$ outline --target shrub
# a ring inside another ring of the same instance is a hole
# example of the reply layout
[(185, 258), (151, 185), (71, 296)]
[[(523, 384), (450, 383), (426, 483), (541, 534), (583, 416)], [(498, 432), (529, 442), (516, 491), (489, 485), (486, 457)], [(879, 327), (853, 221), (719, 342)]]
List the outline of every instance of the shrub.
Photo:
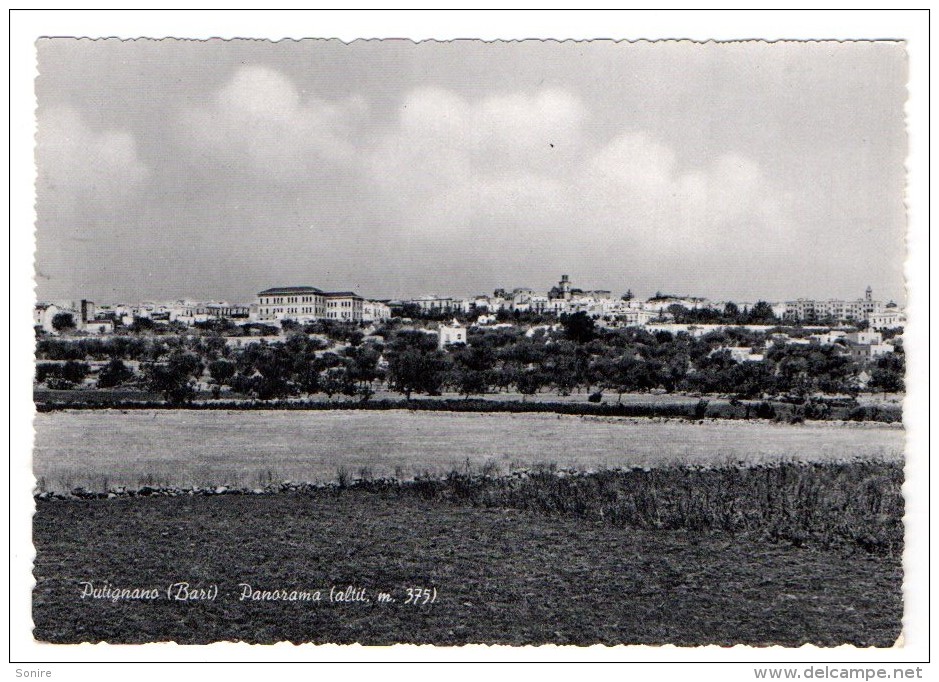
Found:
[(776, 416), (776, 411), (772, 404), (766, 401), (761, 401), (757, 406), (755, 412), (755, 417), (762, 419), (774, 419)]
[(454, 470), (443, 479), (421, 478), (419, 484), (399, 486), (397, 491), (427, 498), (480, 506), (518, 508), (551, 515), (572, 515), (632, 528), (756, 533), (771, 541), (798, 544), (815, 543), (824, 546), (851, 545), (872, 553), (897, 555), (903, 553), (903, 464), (878, 461), (805, 465), (790, 463), (754, 468), (738, 466), (709, 469), (680, 466), (656, 469), (604, 470), (589, 474), (559, 473), (554, 464), (537, 465), (524, 476), (512, 475), (496, 478)]
[(699, 399), (695, 406), (693, 415), (694, 419), (699, 420), (704, 418), (706, 414), (709, 401), (702, 398), (703, 399)]

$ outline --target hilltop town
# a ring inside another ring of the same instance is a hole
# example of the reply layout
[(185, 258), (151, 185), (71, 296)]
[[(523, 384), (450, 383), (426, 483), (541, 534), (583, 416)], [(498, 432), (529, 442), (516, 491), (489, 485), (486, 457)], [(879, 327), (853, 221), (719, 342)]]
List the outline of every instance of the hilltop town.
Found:
[(342, 395), (367, 400), (378, 391), (417, 395), (513, 393), (522, 397), (554, 391), (561, 397), (576, 393), (600, 402), (604, 393), (648, 392), (710, 394), (757, 398), (785, 395), (855, 395), (863, 391), (893, 393), (903, 390), (903, 312), (895, 303), (875, 300), (870, 286), (858, 300), (797, 300), (780, 303), (712, 302), (702, 297), (662, 294), (639, 300), (629, 291), (616, 298), (609, 290), (577, 288), (566, 274), (544, 295), (522, 287), (468, 299), (432, 295), (405, 300), (368, 300), (351, 291), (329, 292), (308, 285), (266, 288), (247, 306), (218, 301), (98, 305), (88, 300), (46, 303), (35, 306), (38, 390), (138, 388), (179, 403), (200, 397), (286, 398), (291, 396)]
[(131, 328), (142, 319), (160, 326), (190, 327), (225, 319), (237, 325), (261, 323), (280, 327), (285, 320), (300, 323), (323, 320), (357, 323), (381, 322), (391, 318), (440, 320), (454, 318), (477, 325), (539, 321), (582, 312), (601, 325), (614, 328), (672, 324), (700, 327), (710, 325), (772, 325), (781, 323), (819, 325), (858, 324), (876, 331), (902, 329), (907, 321), (904, 312), (894, 303), (875, 300), (870, 286), (858, 300), (819, 300), (802, 298), (779, 303), (726, 301), (714, 302), (702, 297), (657, 293), (646, 300), (638, 300), (630, 290), (617, 298), (610, 290), (576, 288), (566, 273), (546, 294), (537, 294), (532, 288), (496, 289), (493, 294), (466, 298), (438, 295), (427, 295), (409, 299), (368, 300), (352, 291), (328, 292), (312, 286), (273, 287), (259, 292), (252, 304), (188, 300), (94, 305), (90, 300), (42, 302), (35, 305), (34, 324), (44, 332), (52, 334), (70, 331), (104, 335)]

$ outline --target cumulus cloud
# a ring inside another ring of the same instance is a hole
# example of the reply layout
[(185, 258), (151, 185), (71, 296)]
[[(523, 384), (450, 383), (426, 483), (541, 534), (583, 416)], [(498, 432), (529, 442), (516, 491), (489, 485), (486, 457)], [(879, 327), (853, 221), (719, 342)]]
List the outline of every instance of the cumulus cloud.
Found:
[(140, 210), (138, 205), (151, 171), (139, 156), (135, 136), (124, 130), (96, 130), (74, 109), (66, 107), (49, 107), (38, 115), (36, 158), (38, 170), (36, 187), (38, 220), (36, 266), (37, 277), (40, 284), (64, 296), (71, 296), (68, 283), (77, 288), (100, 277), (110, 277), (110, 263), (121, 260), (120, 253), (111, 258), (100, 258), (102, 251), (127, 242), (120, 236), (125, 225)]
[(182, 116), (183, 137), (196, 157), (216, 166), (211, 170), (217, 173), (218, 167), (239, 168), (279, 180), (299, 180), (317, 174), (323, 164), (344, 166), (350, 163), (354, 147), (351, 141), (351, 121), (364, 112), (364, 101), (358, 98), (332, 102), (306, 95), (289, 78), (277, 71), (263, 66), (245, 66), (238, 69), (224, 86), (208, 98), (207, 104), (189, 109)]
[(37, 188), (42, 198), (64, 210), (73, 212), (84, 208), (108, 212), (110, 207), (118, 205), (128, 199), (149, 175), (149, 169), (139, 158), (134, 135), (122, 130), (94, 131), (73, 108), (66, 107), (45, 109), (39, 116), (36, 155), (38, 171)]
[(544, 90), (532, 95), (515, 94), (493, 96), (474, 102), (449, 91), (435, 88), (420, 88), (409, 93), (403, 98), (396, 126), (378, 142), (366, 158), (373, 177), (389, 193), (406, 201), (413, 199), (419, 201), (460, 186), (476, 177), (483, 183), (505, 173), (520, 170), (550, 177), (556, 169), (567, 165), (577, 156), (581, 140), (584, 109), (579, 99), (561, 90)]
[(635, 247), (702, 253), (742, 242), (758, 243), (765, 252), (784, 248), (785, 210), (762, 168), (742, 154), (726, 153), (697, 167), (682, 168), (676, 149), (644, 131), (625, 131), (606, 139), (591, 133), (586, 108), (575, 95), (558, 90), (495, 96), (473, 102), (443, 89), (419, 89), (405, 96), (397, 124), (381, 139), (367, 159), (371, 174), (401, 212), (400, 222), (414, 239), (431, 240), (442, 248), (467, 249), (471, 243), (501, 244), (505, 247), (531, 249), (534, 242), (556, 240), (554, 248), (601, 243), (610, 255)]
[(601, 225), (621, 225), (638, 237), (655, 240), (660, 244), (679, 249), (705, 250), (745, 242), (761, 243), (764, 249), (779, 250), (786, 242), (777, 240), (787, 220), (777, 191), (758, 165), (740, 154), (724, 154), (700, 167), (681, 170), (677, 165), (674, 150), (642, 133), (627, 133), (617, 137), (589, 161), (589, 165), (581, 180), (581, 193), (585, 211), (593, 209)]

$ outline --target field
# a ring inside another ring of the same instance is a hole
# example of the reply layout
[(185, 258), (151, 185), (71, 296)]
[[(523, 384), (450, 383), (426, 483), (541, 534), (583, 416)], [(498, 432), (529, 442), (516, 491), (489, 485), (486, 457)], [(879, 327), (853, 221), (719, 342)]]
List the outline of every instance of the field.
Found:
[[(305, 495), (183, 497), (84, 501), (38, 501), (34, 525), (35, 559), (34, 637), (53, 642), (149, 642), (205, 643), (220, 640), (385, 644), (407, 642), (449, 645), (477, 642), (512, 644), (743, 644), (892, 646), (900, 632), (902, 613), (902, 570), (899, 552), (877, 554), (846, 546), (828, 548), (769, 541), (761, 534), (634, 528), (567, 515), (552, 515), (505, 507), (483, 507), (353, 488)], [(82, 580), (115, 588), (157, 589), (161, 597), (147, 601), (81, 598)], [(241, 600), (243, 582), (260, 591), (322, 591), (323, 601)], [(214, 601), (181, 601), (165, 598), (168, 586), (187, 581), (191, 589), (218, 587)], [(330, 602), (330, 587), (341, 593), (350, 586), (370, 601)], [(408, 589), (418, 587), (437, 596), (431, 603), (407, 604)], [(387, 593), (394, 601), (379, 602), (378, 591)]]
[[(642, 644), (743, 644), (892, 646), (902, 631), (903, 428), (891, 424), (822, 422), (788, 425), (759, 421), (614, 418), (543, 414), (328, 411), (75, 410), (37, 414), (34, 465), (40, 489), (66, 492), (79, 485), (98, 492), (128, 485), (135, 497), (36, 499), (33, 611), (36, 639), (58, 643), (171, 641), (196, 644), (222, 640), (361, 643)], [(190, 491), (178, 489), (209, 484), (263, 489), (258, 491)], [(136, 590), (153, 590), (149, 599), (113, 599)], [(205, 600), (178, 600), (180, 583)], [(139, 485), (174, 487), (154, 495)], [(305, 595), (305, 602), (263, 595)], [(331, 485), (285, 484), (286, 479)]]
[(91, 410), (42, 413), (35, 418), (34, 471), (43, 489), (65, 492), (78, 485), (98, 490), (121, 485), (220, 485), (253, 486), (274, 481), (334, 481), (340, 467), (354, 476), (409, 478), (423, 473), (442, 474), (459, 467), (487, 465), (495, 473), (504, 473), (542, 463), (583, 470), (629, 466), (658, 466), (680, 462), (714, 465), (742, 462), (755, 464), (785, 460), (824, 461), (847, 459), (884, 459), (898, 461), (902, 458), (904, 433), (899, 425), (811, 422), (797, 426), (761, 422), (664, 420), (584, 417), (548, 414), (476, 414), (395, 410), (380, 412), (338, 411), (334, 412), (149, 410), (131, 411)]

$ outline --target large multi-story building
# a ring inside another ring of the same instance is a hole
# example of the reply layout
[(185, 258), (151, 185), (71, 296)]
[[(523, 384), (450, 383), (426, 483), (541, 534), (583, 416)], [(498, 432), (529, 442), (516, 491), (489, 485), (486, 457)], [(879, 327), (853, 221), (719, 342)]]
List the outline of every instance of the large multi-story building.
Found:
[(850, 300), (831, 299), (827, 300), (801, 299), (786, 302), (786, 309), (785, 316), (792, 320), (815, 320), (832, 319), (842, 321), (858, 321), (868, 319), (870, 315), (874, 315), (882, 312), (883, 308), (882, 302), (873, 299), (871, 286), (868, 286), (865, 292), (865, 296), (856, 300)]
[(326, 319), (337, 320), (351, 322), (363, 322), (363, 317), (364, 299), (353, 292), (328, 292), (323, 294), (326, 302)]
[[(276, 287), (259, 292), (257, 296), (256, 311), (256, 319), (261, 322), (289, 319), (301, 322), (324, 319), (353, 322), (362, 322), (365, 317), (365, 299), (352, 291), (328, 292), (309, 286), (296, 286), (294, 287)], [(384, 314), (379, 310), (379, 316)], [(382, 316), (374, 319), (384, 319)]]
[(258, 293), (257, 314), (258, 321), (269, 321), (285, 319), (292, 319), (300, 321), (326, 318), (327, 306), (325, 292), (317, 288), (308, 286), (295, 286), (293, 287), (278, 287), (267, 289)]

